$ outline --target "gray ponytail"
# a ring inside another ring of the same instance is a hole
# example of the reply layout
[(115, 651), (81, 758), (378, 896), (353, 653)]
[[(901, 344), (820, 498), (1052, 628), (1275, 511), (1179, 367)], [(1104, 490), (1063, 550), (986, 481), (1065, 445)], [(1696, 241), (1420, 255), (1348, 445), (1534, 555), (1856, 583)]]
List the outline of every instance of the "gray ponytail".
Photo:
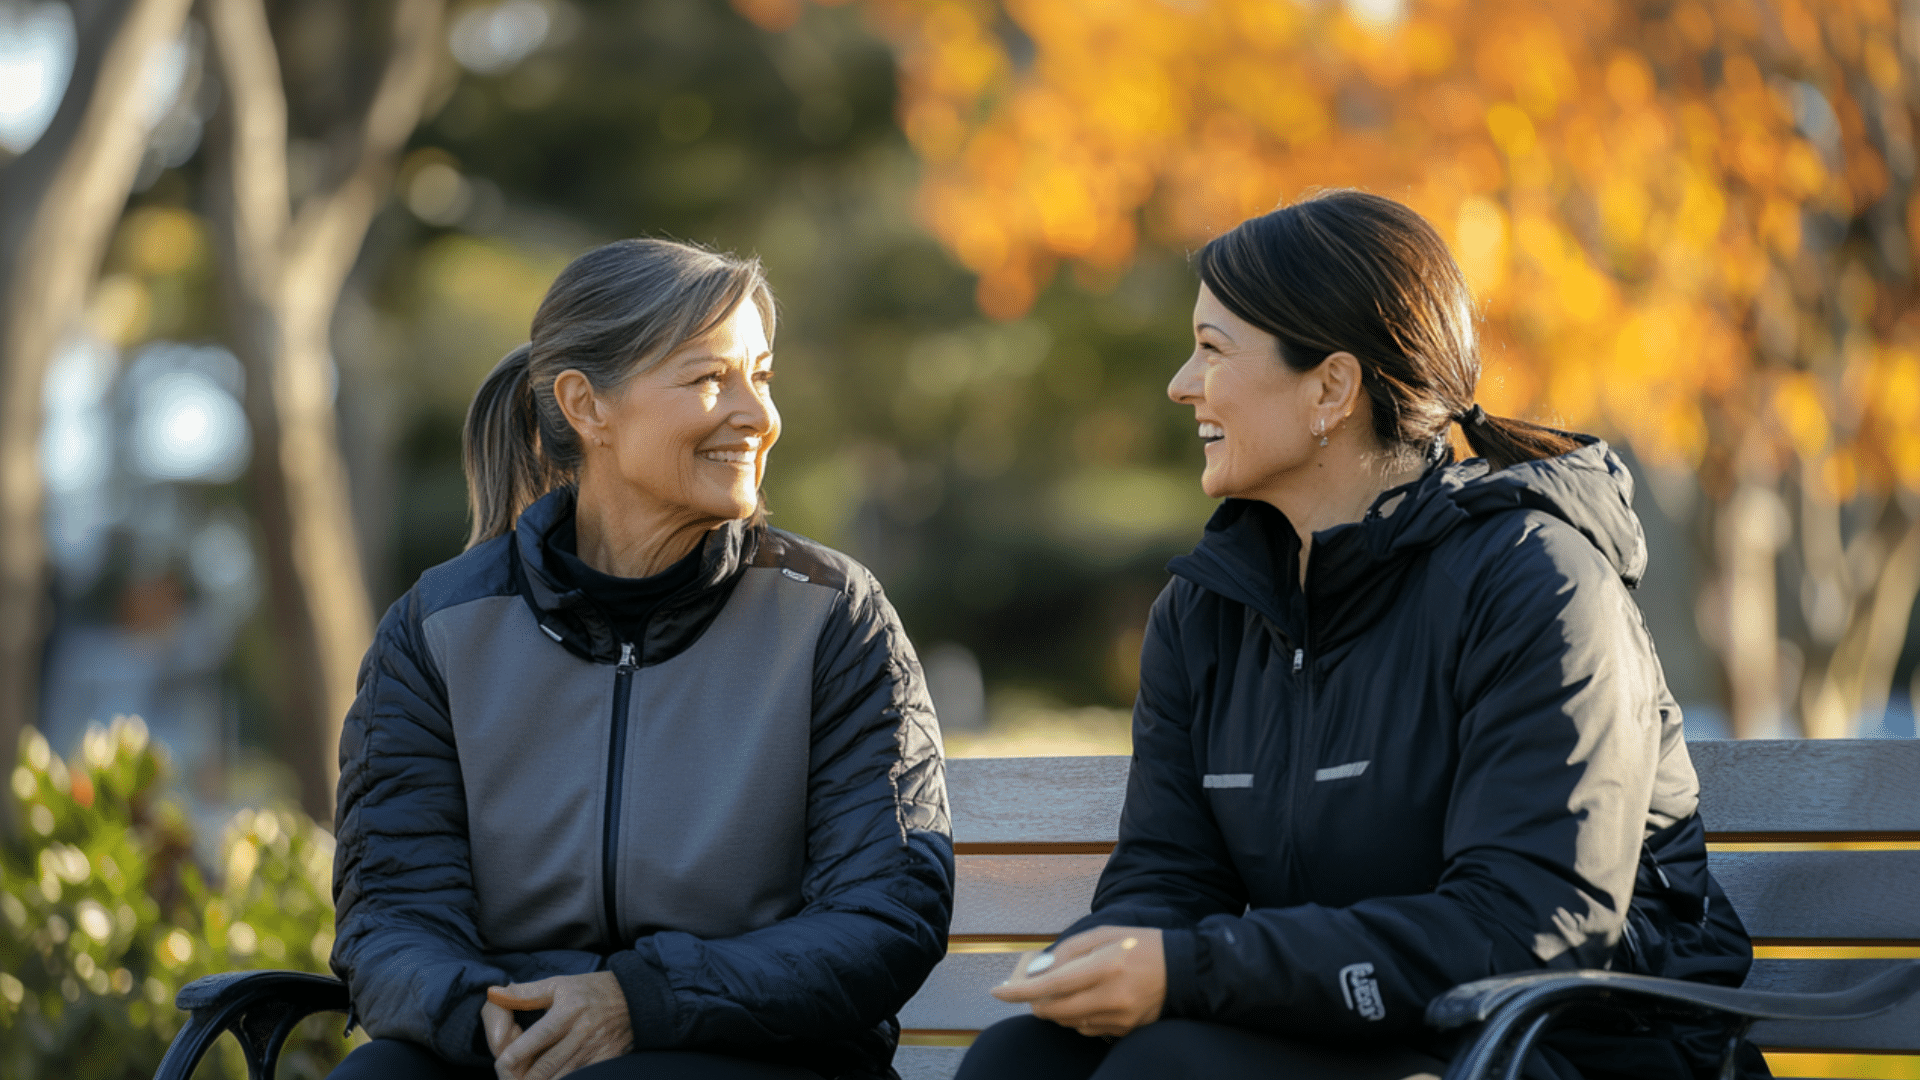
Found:
[(464, 456), (471, 520), (468, 548), (510, 531), (522, 510), (558, 485), (572, 482), (583, 456), (579, 440), (554, 397), (554, 381), (564, 370), (580, 370), (599, 392), (609, 390), (656, 365), (685, 344), (704, 336), (749, 298), (760, 312), (770, 344), (777, 326), (773, 298), (758, 259), (740, 259), (688, 243), (646, 238), (617, 241), (585, 253), (566, 267), (550, 287), (532, 322), (531, 341), (506, 355), (482, 383), (470, 407), (464, 430)]
[(527, 375), (532, 346), (523, 343), (501, 360), (484, 380), (468, 410), (463, 433), (463, 462), (467, 478), (471, 527), (466, 546), (470, 548), (509, 530), (520, 511), (551, 488), (550, 470), (538, 448), (538, 422)]

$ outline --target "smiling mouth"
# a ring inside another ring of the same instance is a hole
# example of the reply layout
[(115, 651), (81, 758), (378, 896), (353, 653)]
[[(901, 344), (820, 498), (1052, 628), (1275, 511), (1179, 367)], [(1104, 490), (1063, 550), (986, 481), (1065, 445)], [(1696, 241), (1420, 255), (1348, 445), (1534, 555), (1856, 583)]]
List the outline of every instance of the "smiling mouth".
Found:
[(1198, 425), (1198, 434), (1202, 442), (1210, 444), (1223, 440), (1225, 436), (1224, 428), (1218, 424), (1203, 422)]
[(749, 464), (753, 462), (755, 457), (755, 452), (751, 450), (709, 450), (700, 452), (699, 456), (705, 460), (726, 464)]

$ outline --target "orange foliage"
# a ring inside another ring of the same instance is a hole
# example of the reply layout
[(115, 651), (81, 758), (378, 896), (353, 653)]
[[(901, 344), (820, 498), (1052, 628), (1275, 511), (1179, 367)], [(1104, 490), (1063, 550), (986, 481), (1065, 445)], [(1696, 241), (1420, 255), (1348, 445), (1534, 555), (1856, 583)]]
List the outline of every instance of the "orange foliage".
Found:
[[(1485, 308), (1489, 344), (1481, 399), (1492, 412), (1540, 414), (1625, 435), (1645, 457), (1701, 468), (1710, 489), (1723, 487), (1737, 467), (1773, 472), (1798, 456), (1843, 499), (1858, 489), (1920, 488), (1920, 308), (1909, 280), (1920, 232), (1910, 103), (1920, 98), (1892, 0), (1619, 0), (1349, 0), (865, 0), (866, 11), (899, 55), (902, 127), (927, 166), (920, 203), (927, 224), (960, 262), (979, 274), (979, 305), (998, 318), (1021, 315), (1064, 262), (1109, 281), (1144, 242), (1185, 248), (1317, 186), (1358, 186), (1407, 201), (1448, 235)], [(785, 18), (778, 0), (735, 0), (741, 10)]]

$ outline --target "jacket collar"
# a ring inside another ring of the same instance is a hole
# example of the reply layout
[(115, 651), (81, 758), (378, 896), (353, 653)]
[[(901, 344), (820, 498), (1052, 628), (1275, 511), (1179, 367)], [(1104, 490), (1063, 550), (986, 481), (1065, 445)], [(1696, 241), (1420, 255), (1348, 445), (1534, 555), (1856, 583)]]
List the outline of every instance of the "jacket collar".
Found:
[[(620, 659), (621, 646), (599, 606), (584, 590), (568, 585), (552, 546), (555, 533), (574, 516), (576, 492), (572, 486), (564, 486), (545, 495), (523, 511), (515, 525), (512, 563), (519, 593), (533, 611), (542, 630), (574, 654), (593, 662), (610, 663)], [(697, 579), (668, 597), (648, 625), (644, 641), (636, 642), (636, 661), (641, 667), (666, 661), (692, 645), (720, 612), (757, 549), (762, 529), (746, 521), (732, 521), (710, 531), (704, 540)]]
[[(1494, 471), (1480, 458), (1457, 464), (1442, 455), (1420, 478), (1381, 494), (1363, 520), (1315, 533), (1306, 597), (1316, 643), (1327, 644), (1322, 631), (1358, 632), (1383, 610), (1417, 556), (1472, 519), (1513, 510), (1536, 509), (1567, 521), (1603, 555), (1629, 587), (1636, 586), (1647, 564), (1644, 535), (1631, 505), (1634, 483), (1623, 462), (1601, 439), (1576, 434), (1580, 446), (1567, 454)], [(1197, 548), (1169, 563), (1170, 572), (1247, 607), (1279, 626), (1304, 632), (1299, 613), (1298, 536), (1282, 512), (1266, 503), (1228, 498), (1214, 513)]]

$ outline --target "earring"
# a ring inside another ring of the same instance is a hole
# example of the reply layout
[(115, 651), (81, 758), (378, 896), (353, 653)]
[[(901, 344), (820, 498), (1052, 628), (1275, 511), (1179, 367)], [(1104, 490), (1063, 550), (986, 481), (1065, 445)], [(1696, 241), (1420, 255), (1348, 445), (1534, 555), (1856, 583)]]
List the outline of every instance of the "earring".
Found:
[(1325, 447), (1329, 445), (1329, 440), (1325, 431), (1324, 421), (1316, 421), (1311, 432), (1318, 437), (1318, 446)]

